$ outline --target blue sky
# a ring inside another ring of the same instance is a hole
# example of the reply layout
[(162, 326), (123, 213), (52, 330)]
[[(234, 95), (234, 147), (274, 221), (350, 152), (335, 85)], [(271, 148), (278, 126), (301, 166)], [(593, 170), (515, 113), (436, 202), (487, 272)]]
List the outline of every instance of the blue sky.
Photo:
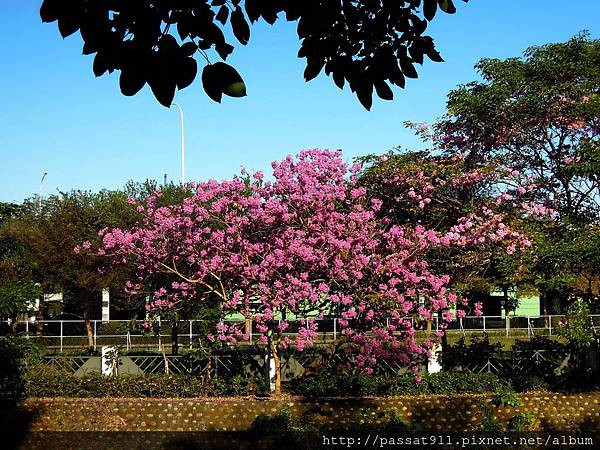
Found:
[[(387, 102), (376, 99), (370, 112), (365, 111), (348, 89), (341, 92), (325, 74), (308, 83), (303, 82), (304, 61), (295, 57), (299, 46), (294, 24), (281, 22), (272, 27), (262, 22), (252, 28), (251, 42), (245, 47), (238, 45), (228, 61), (240, 71), (248, 87), (248, 97), (241, 99), (224, 98), (222, 105), (213, 102), (204, 94), (199, 78), (187, 89), (177, 93), (175, 100), (184, 108), (186, 131), (186, 170), (188, 179), (228, 178), (242, 167), (270, 172), (270, 162), (308, 148), (341, 148), (348, 160), (357, 155), (382, 152), (396, 146), (413, 149), (422, 145), (402, 124), (406, 120), (431, 122), (443, 113), (447, 93), (458, 85), (478, 78), (472, 66), (482, 57), (503, 58), (520, 55), (528, 46), (566, 40), (581, 30), (588, 29), (595, 38), (599, 37), (600, 3), (595, 0), (560, 1), (556, 0), (472, 0), (467, 4), (457, 1), (458, 13), (452, 16), (440, 14), (428, 28), (446, 63), (427, 62), (419, 69), (419, 80), (409, 80), (405, 90), (395, 90), (395, 101)], [(2, 56), (0, 120), (0, 201), (19, 201), (37, 193), (42, 173), (49, 172), (42, 187), (45, 195), (57, 190), (119, 188), (128, 180), (162, 179), (165, 172), (171, 181), (180, 178), (180, 136), (178, 111), (165, 109), (156, 102), (147, 86), (135, 97), (123, 97), (118, 90), (118, 73), (96, 79), (91, 69), (92, 57), (81, 55), (81, 40), (78, 33), (63, 41), (55, 24), (41, 24), (38, 12), (41, 1), (1, 0), (0, 8), (3, 25), (0, 29), (0, 52)]]

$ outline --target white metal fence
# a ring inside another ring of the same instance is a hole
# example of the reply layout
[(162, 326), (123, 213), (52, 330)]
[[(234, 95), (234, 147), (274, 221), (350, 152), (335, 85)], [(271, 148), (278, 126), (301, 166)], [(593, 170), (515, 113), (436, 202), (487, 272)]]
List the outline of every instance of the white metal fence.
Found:
[[(529, 337), (539, 335), (553, 336), (566, 318), (562, 315), (548, 315), (546, 316), (485, 316), (460, 318), (450, 323), (447, 332), (452, 333), (484, 333), (510, 336)], [(114, 320), (108, 321), (92, 320), (90, 324), (93, 346), (112, 345), (122, 346), (128, 350), (135, 348), (160, 348), (171, 341), (171, 322), (157, 322), (153, 330), (145, 330), (139, 322), (128, 320)], [(24, 321), (17, 323), (16, 332), (29, 338), (40, 340), (47, 346), (59, 350), (85, 348), (88, 344), (87, 331), (84, 320), (48, 320), (36, 322)], [(198, 320), (178, 321), (178, 338), (180, 345), (192, 348), (198, 343), (200, 338), (211, 332), (213, 322)], [(293, 335), (309, 320), (315, 320), (318, 326), (319, 342), (330, 342), (337, 339), (340, 333), (339, 318), (316, 319), (308, 318), (288, 321), (290, 325), (285, 334)], [(256, 340), (259, 335), (254, 322), (241, 320), (223, 320), (228, 324), (238, 324), (240, 329), (249, 331), (250, 343)], [(435, 331), (439, 330), (439, 322), (436, 317), (431, 323), (410, 321), (417, 332)], [(0, 336), (5, 336), (12, 333), (11, 323), (3, 320), (0, 324)], [(600, 329), (600, 315), (590, 315), (590, 324), (596, 329)]]

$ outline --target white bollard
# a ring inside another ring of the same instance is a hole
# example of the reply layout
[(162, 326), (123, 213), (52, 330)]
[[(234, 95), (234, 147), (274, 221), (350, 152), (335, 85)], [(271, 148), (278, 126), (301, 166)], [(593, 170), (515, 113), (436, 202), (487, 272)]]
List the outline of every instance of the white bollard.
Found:
[(269, 376), (270, 388), (271, 392), (275, 392), (276, 376), (275, 361), (272, 357), (270, 353), (268, 353), (265, 357), (265, 363), (268, 367), (269, 369), (269, 373), (268, 371)]
[(118, 363), (119, 359), (118, 355), (117, 348), (113, 346), (101, 346), (101, 371), (104, 376), (116, 376), (118, 373)]
[(428, 360), (427, 369), (428, 373), (437, 373), (442, 371), (441, 356), (442, 358), (442, 348), (441, 344), (437, 343), (431, 348), (431, 355)]

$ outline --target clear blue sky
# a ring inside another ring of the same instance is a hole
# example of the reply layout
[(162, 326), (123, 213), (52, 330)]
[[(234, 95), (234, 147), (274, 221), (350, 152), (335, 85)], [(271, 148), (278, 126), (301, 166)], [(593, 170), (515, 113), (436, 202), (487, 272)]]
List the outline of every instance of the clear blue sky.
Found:
[[(342, 92), (324, 74), (309, 83), (303, 82), (304, 61), (295, 57), (299, 46), (294, 24), (282, 22), (273, 27), (262, 23), (253, 27), (251, 41), (247, 47), (237, 46), (229, 61), (243, 74), (248, 87), (248, 97), (241, 99), (225, 98), (221, 105), (212, 102), (204, 93), (198, 78), (191, 87), (176, 94), (176, 101), (183, 106), (186, 117), (186, 162), (188, 179), (227, 178), (243, 167), (270, 172), (270, 162), (307, 148), (342, 148), (348, 160), (357, 155), (384, 151), (398, 145), (407, 148), (419, 148), (420, 142), (401, 124), (406, 120), (430, 122), (444, 112), (446, 93), (460, 84), (477, 78), (473, 66), (481, 57), (518, 57), (527, 46), (566, 40), (584, 28), (597, 38), (600, 24), (600, 2), (593, 0), (508, 0), (502, 1), (472, 0), (467, 4), (457, 1), (458, 12), (453, 17), (441, 13), (429, 28), (446, 63), (427, 62), (419, 69), (420, 79), (408, 81), (406, 90), (396, 90), (394, 102), (375, 100), (371, 112), (365, 111), (348, 89)], [(0, 82), (2, 97), (0, 108), (0, 201), (19, 201), (37, 192), (42, 173), (49, 172), (44, 184), (44, 194), (73, 189), (95, 190), (121, 187), (128, 180), (162, 179), (165, 172), (171, 180), (179, 178), (179, 116), (175, 109), (169, 111), (156, 102), (147, 86), (137, 96), (128, 98), (121, 95), (118, 88), (118, 73), (96, 79), (91, 69), (92, 57), (81, 56), (81, 38), (78, 33), (62, 41), (55, 24), (42, 24), (39, 18), (39, 0), (1, 0), (0, 8), (3, 24), (0, 30)]]

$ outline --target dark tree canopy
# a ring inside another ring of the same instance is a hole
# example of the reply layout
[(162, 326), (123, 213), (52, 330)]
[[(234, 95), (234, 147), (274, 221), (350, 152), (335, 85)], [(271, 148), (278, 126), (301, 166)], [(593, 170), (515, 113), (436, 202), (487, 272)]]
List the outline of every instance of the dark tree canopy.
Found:
[(443, 61), (435, 46), (432, 38), (423, 34), (438, 9), (450, 14), (456, 11), (453, 0), (340, 0), (159, 0), (150, 2), (141, 0), (44, 0), (40, 12), (43, 22), (57, 22), (61, 36), (66, 37), (79, 30), (84, 41), (83, 54), (95, 54), (93, 69), (96, 77), (120, 69), (120, 89), (124, 95), (133, 96), (148, 83), (158, 101), (166, 107), (170, 106), (176, 90), (188, 87), (196, 77), (198, 68), (194, 55), (199, 52), (207, 62), (202, 74), (203, 87), (210, 98), (219, 103), (223, 94), (235, 97), (246, 96), (246, 88), (242, 78), (232, 66), (220, 61), (212, 64), (207, 51), (214, 50), (224, 61), (235, 48), (226, 41), (223, 29), (228, 23), (240, 44), (246, 45), (250, 38), (250, 25), (261, 19), (272, 25), (280, 18), (280, 12), (289, 21), (298, 21), (297, 31), (301, 44), (298, 56), (306, 59), (305, 80), (310, 81), (324, 70), (341, 90), (346, 82), (366, 109), (371, 108), (373, 89), (381, 99), (391, 100), (394, 96), (389, 84), (404, 88), (406, 78), (417, 78), (416, 64), (422, 64), (425, 56), (434, 61)]

